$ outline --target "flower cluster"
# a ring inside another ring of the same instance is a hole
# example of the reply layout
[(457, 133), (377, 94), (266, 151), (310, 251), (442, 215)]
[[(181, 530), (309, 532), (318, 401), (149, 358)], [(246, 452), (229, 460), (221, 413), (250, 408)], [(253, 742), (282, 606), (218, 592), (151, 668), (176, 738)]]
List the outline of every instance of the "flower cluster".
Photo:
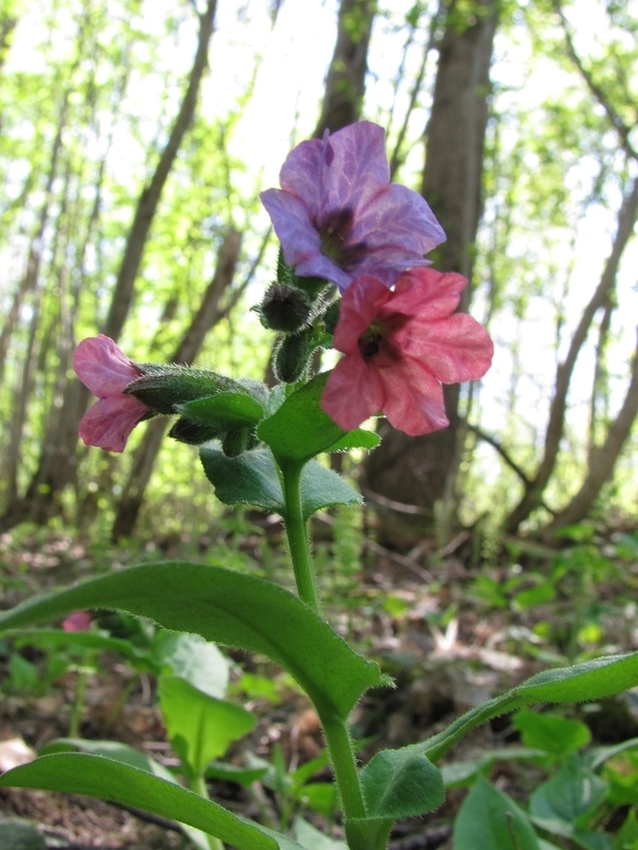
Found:
[(320, 140), (304, 141), (290, 153), (280, 172), (281, 190), (270, 189), (260, 196), (271, 217), (286, 261), (298, 275), (319, 277), (335, 283), (343, 295), (334, 336), (334, 347), (345, 355), (330, 375), (322, 399), (323, 410), (346, 431), (355, 428), (372, 415), (383, 412), (395, 427), (411, 435), (423, 435), (449, 425), (445, 412), (442, 385), (481, 378), (490, 366), (494, 346), (486, 330), (470, 316), (455, 312), (466, 281), (459, 274), (434, 272), (424, 256), (446, 238), (425, 200), (414, 191), (390, 182), (382, 128), (369, 122), (358, 122)]
[[(264, 325), (280, 333), (274, 367), (281, 381), (293, 383), (303, 377), (314, 351), (334, 335), (333, 346), (344, 355), (329, 376), (322, 398), (322, 409), (344, 430), (354, 429), (369, 417), (383, 412), (394, 426), (411, 435), (425, 434), (447, 426), (442, 385), (481, 378), (490, 366), (494, 346), (486, 330), (470, 316), (455, 312), (466, 281), (459, 274), (433, 271), (425, 255), (445, 240), (445, 234), (423, 197), (399, 184), (391, 184), (382, 128), (365, 120), (318, 140), (304, 141), (289, 154), (280, 172), (281, 189), (270, 189), (260, 195), (283, 247), (276, 278), (257, 311)], [(81, 420), (79, 434), (86, 444), (121, 453), (132, 429), (141, 420), (159, 413), (186, 415), (171, 431), (171, 436), (190, 442), (241, 435), (240, 445), (251, 445), (255, 438), (251, 416), (222, 410), (224, 391), (247, 393), (264, 410), (265, 400), (255, 388), (198, 370), (135, 364), (106, 335), (84, 340), (75, 351), (73, 365), (80, 379), (100, 399)], [(203, 424), (197, 411), (183, 405), (219, 395), (216, 401), (206, 403), (220, 422)], [(332, 284), (342, 296), (337, 302)]]

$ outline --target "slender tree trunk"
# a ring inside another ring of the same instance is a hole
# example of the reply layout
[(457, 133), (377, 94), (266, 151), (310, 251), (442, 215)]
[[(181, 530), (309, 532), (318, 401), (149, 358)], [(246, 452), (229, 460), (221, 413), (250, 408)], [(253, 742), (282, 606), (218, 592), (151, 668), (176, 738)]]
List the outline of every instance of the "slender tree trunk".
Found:
[[(210, 328), (214, 326), (222, 314), (221, 302), (222, 296), (232, 284), (239, 255), (242, 237), (238, 231), (231, 229), (226, 235), (219, 252), (215, 273), (204, 295), (202, 302), (172, 360), (176, 363), (191, 363), (196, 357)], [(132, 469), (118, 506), (112, 532), (113, 539), (130, 536), (137, 520), (144, 496), (163, 437), (169, 423), (164, 417), (150, 422), (143, 438), (133, 456)]]
[[(431, 255), (437, 268), (459, 272), (471, 281), (475, 243), (481, 212), (481, 190), (483, 151), (488, 114), (489, 74), (500, 0), (481, 0), (474, 6), (464, 7), (456, 0), (450, 0), (444, 34), (439, 47), (439, 59), (431, 113), (427, 129), (426, 156), (422, 184), (422, 192), (447, 234), (447, 241)], [(386, 420), (380, 424), (381, 445), (365, 459), (362, 484), (373, 500), (376, 492), (382, 499), (420, 507), (419, 514), (388, 512), (380, 516), (380, 536), (392, 545), (409, 545), (430, 530), (435, 520), (435, 505), (450, 498), (464, 434), (458, 412), (460, 390), (457, 384), (445, 388), (446, 409), (450, 424), (448, 428), (423, 437), (413, 438), (393, 429)], [(467, 309), (471, 291), (468, 285), (460, 309)], [(466, 27), (458, 26), (463, 14), (467, 20)]]
[(205, 71), (208, 66), (208, 50), (214, 27), (214, 20), (217, 0), (208, 0), (206, 10), (199, 16), (200, 24), (198, 43), (195, 58), (189, 77), (186, 92), (166, 145), (161, 154), (151, 181), (143, 190), (138, 201), (112, 298), (110, 310), (103, 331), (108, 336), (115, 340), (119, 338), (133, 299), (135, 281), (139, 271), (147, 238), (158, 207), (162, 192), (184, 137), (194, 117), (200, 85)]
[(332, 132), (359, 120), (365, 91), (365, 77), (367, 70), (367, 58), (369, 45), (376, 9), (376, 0), (341, 0), (338, 18), (338, 30), (336, 44), (326, 80), (325, 90), (320, 117), (314, 134), (314, 138), (321, 138), (326, 130)]
[(623, 252), (632, 234), (638, 215), (638, 178), (635, 179), (631, 191), (625, 199), (619, 213), (617, 231), (609, 257), (605, 265), (599, 284), (584, 311), (572, 338), (565, 360), (557, 366), (554, 392), (545, 437), (542, 460), (535, 475), (525, 489), (521, 499), (506, 521), (506, 533), (515, 534), (520, 525), (539, 504), (544, 490), (555, 468), (561, 441), (563, 437), (569, 387), (578, 356), (585, 342), (596, 312), (606, 304), (614, 288), (618, 269)]
[(629, 386), (622, 407), (608, 430), (605, 441), (593, 454), (589, 462), (587, 475), (580, 488), (566, 507), (559, 511), (551, 522), (544, 530), (544, 536), (550, 538), (560, 533), (560, 529), (568, 525), (580, 522), (586, 518), (603, 487), (613, 476), (615, 465), (625, 444), (638, 413), (638, 344), (637, 342)]

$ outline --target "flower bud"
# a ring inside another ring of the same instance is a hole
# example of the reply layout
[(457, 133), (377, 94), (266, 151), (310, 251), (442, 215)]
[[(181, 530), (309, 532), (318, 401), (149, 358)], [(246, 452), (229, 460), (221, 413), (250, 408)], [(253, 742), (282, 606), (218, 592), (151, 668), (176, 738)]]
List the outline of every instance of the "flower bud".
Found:
[(315, 336), (312, 328), (301, 333), (292, 334), (283, 338), (276, 351), (273, 366), (276, 377), (280, 382), (293, 383), (300, 379), (306, 370), (315, 347)]
[(274, 282), (268, 289), (261, 305), (256, 309), (265, 328), (286, 333), (294, 333), (304, 327), (311, 314), (311, 304), (306, 294), (297, 288)]

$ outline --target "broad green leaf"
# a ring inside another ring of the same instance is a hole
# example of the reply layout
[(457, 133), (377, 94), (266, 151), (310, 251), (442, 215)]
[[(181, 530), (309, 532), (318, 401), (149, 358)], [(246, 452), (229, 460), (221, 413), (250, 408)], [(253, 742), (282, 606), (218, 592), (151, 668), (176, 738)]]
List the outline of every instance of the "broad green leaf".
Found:
[(173, 784), (179, 784), (173, 774), (160, 763), (136, 749), (120, 742), (105, 740), (93, 740), (78, 738), (57, 738), (45, 744), (40, 751), (40, 756), (69, 752), (81, 752), (104, 757), (146, 772)]
[(252, 730), (257, 719), (242, 707), (236, 704), (210, 696), (202, 692), (185, 680), (176, 676), (160, 676), (158, 689), (160, 706), (168, 734), (173, 748), (187, 768), (191, 778), (202, 776), (208, 763), (225, 754), (230, 744)]
[(200, 458), (206, 475), (214, 487), (218, 499), (227, 505), (242, 504), (251, 505), (282, 514), (284, 513), (284, 498), (278, 470), (271, 452), (265, 449), (257, 449), (244, 452), (237, 457), (229, 458), (222, 451), (216, 440), (200, 445)]
[(453, 850), (513, 850), (539, 850), (539, 842), (531, 823), (525, 814), (510, 797), (498, 790), (480, 776), (475, 785), (465, 799), (455, 821), (453, 841)]
[(176, 406), (176, 411), (188, 419), (198, 424), (216, 426), (222, 431), (254, 426), (262, 419), (265, 413), (265, 406), (252, 396), (242, 392), (221, 392), (216, 395), (198, 399)]
[(452, 762), (440, 767), (445, 788), (448, 789), (470, 785), (478, 773), (486, 773), (496, 761), (508, 761), (537, 759), (542, 758), (546, 755), (544, 751), (520, 747), (508, 747), (485, 752), (479, 759), (468, 761)]
[(538, 702), (561, 703), (576, 702), (599, 699), (638, 686), (638, 652), (622, 655), (606, 656), (572, 666), (543, 671), (507, 692), (472, 709), (454, 722), (444, 731), (423, 742), (412, 747), (428, 756), (432, 761), (436, 761), (471, 730), (492, 718)]
[(387, 819), (396, 819), (422, 815), (435, 809), (442, 804), (445, 794), (443, 782), (440, 771), (423, 755), (405, 749), (383, 750), (376, 754), (360, 773), (367, 814), (370, 818)]
[(159, 668), (166, 672), (170, 671), (188, 682), (200, 691), (213, 697), (221, 698), (225, 696), (228, 685), (230, 662), (213, 643), (208, 642), (198, 635), (163, 631), (157, 634), (153, 644), (153, 655), (157, 660)]
[(333, 782), (317, 782), (306, 784), (301, 790), (298, 796), (301, 802), (310, 809), (321, 814), (330, 821), (335, 818), (338, 803), (337, 788)]
[(330, 373), (324, 372), (316, 376), (309, 382), (288, 397), (274, 415), (262, 421), (258, 428), (258, 437), (270, 447), (273, 454), (279, 463), (309, 460), (344, 438), (347, 432), (340, 428), (322, 409), (320, 405), (321, 395)]
[(27, 787), (93, 796), (134, 807), (189, 825), (221, 839), (237, 850), (304, 850), (295, 841), (242, 818), (182, 787), (125, 764), (100, 756), (81, 753), (61, 753), (41, 757), (30, 763), (13, 769), (0, 776), (0, 787)]
[(607, 783), (591, 771), (579, 765), (575, 759), (571, 759), (555, 774), (533, 792), (530, 801), (530, 813), (536, 818), (547, 820), (560, 820), (575, 827), (585, 827), (587, 819), (606, 798), (608, 787)]
[(177, 561), (143, 565), (94, 578), (69, 589), (26, 601), (12, 610), (0, 613), (0, 629), (16, 627), (57, 617), (74, 610), (97, 607), (118, 609), (156, 621), (165, 628), (199, 634), (207, 640), (263, 653), (283, 666), (299, 683), (320, 710), (345, 718), (365, 689), (385, 683), (377, 665), (356, 654), (330, 626), (295, 596), (279, 586), (255, 577), (212, 566)]
[(521, 732), (523, 744), (528, 747), (543, 750), (556, 759), (560, 759), (581, 748), (587, 746), (591, 740), (591, 732), (585, 724), (579, 721), (563, 717), (557, 714), (539, 713), (523, 708), (513, 718), (514, 727)]
[[(234, 458), (227, 457), (221, 450), (218, 443), (213, 441), (200, 446), (200, 456), (206, 475), (215, 488), (216, 496), (225, 504), (248, 504), (285, 515), (284, 497), (279, 472), (272, 454), (268, 449), (257, 449), (245, 452)], [(314, 461), (310, 461), (303, 468), (301, 474), (301, 490), (303, 514), (306, 519), (319, 510), (332, 505), (349, 505), (362, 503), (361, 496), (354, 490), (337, 474)]]
[(595, 770), (609, 760), (625, 752), (633, 750), (638, 748), (638, 738), (633, 738), (614, 745), (591, 748), (585, 755), (589, 768)]

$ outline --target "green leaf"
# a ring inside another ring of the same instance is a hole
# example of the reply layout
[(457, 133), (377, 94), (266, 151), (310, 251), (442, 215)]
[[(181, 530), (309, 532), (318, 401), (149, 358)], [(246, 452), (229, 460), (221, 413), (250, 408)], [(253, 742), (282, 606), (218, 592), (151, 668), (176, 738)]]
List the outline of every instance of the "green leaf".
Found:
[(314, 461), (310, 461), (303, 468), (301, 474), (301, 490), (303, 518), (307, 519), (317, 511), (330, 506), (341, 505), (354, 505), (363, 503), (362, 497), (336, 473)]
[(104, 740), (93, 740), (77, 738), (57, 738), (45, 744), (40, 751), (41, 756), (59, 753), (78, 751), (107, 758), (140, 770), (144, 771), (173, 784), (179, 784), (174, 775), (160, 763), (136, 749), (120, 742)]
[(252, 730), (256, 722), (255, 716), (239, 705), (207, 695), (182, 678), (175, 676), (160, 676), (158, 689), (161, 711), (172, 746), (188, 769), (190, 778), (202, 776), (209, 762), (225, 754), (230, 744)]
[(380, 437), (374, 432), (358, 428), (350, 432), (347, 432), (344, 437), (328, 447), (325, 452), (338, 452), (358, 448), (370, 450), (378, 446), (381, 441)]
[(258, 429), (258, 437), (270, 447), (279, 464), (289, 461), (304, 461), (309, 460), (344, 438), (347, 432), (340, 428), (322, 409), (320, 405), (321, 395), (330, 373), (325, 372), (315, 376), (312, 380), (290, 395), (274, 415), (262, 421)]
[(296, 817), (294, 824), (294, 833), (295, 837), (302, 845), (307, 850), (349, 850), (344, 842), (332, 839), (320, 832), (314, 827), (301, 817)]
[(525, 814), (510, 797), (498, 790), (481, 776), (464, 801), (456, 819), (454, 829), (453, 850), (512, 850), (539, 850), (539, 842), (531, 823)]
[[(200, 446), (200, 456), (206, 475), (215, 488), (217, 497), (225, 504), (247, 504), (285, 515), (285, 506), (279, 471), (272, 454), (268, 449), (258, 449), (247, 451), (236, 457), (230, 458), (223, 453), (215, 441)], [(328, 506), (360, 504), (362, 500), (360, 495), (337, 474), (312, 460), (304, 466), (301, 473), (301, 489), (303, 516), (306, 520), (315, 512)]]
[(591, 740), (591, 732), (585, 724), (579, 721), (563, 717), (557, 714), (540, 713), (524, 708), (513, 717), (513, 724), (522, 734), (523, 744), (528, 747), (543, 750), (556, 759), (561, 759), (583, 747), (587, 746)]
[(72, 588), (24, 602), (12, 610), (0, 613), (0, 629), (20, 626), (64, 615), (70, 611), (96, 607), (119, 609), (143, 617), (148, 617), (168, 629), (199, 634), (207, 640), (262, 653), (279, 663), (296, 679), (318, 708), (346, 718), (364, 690), (386, 682), (377, 665), (356, 654), (330, 626), (295, 596), (279, 586), (255, 577), (212, 566), (177, 561), (143, 565), (94, 578)]
[(263, 778), (268, 771), (268, 767), (258, 768), (241, 767), (230, 763), (220, 762), (215, 762), (208, 765), (205, 772), (206, 778), (222, 780), (228, 782), (233, 782), (247, 788), (253, 783)]
[(565, 703), (599, 699), (638, 686), (638, 652), (623, 655), (606, 656), (572, 666), (543, 671), (507, 692), (472, 709), (454, 722), (444, 731), (419, 744), (411, 746), (429, 757), (432, 761), (436, 761), (471, 730), (494, 717), (537, 702)]
[(422, 815), (435, 809), (442, 804), (445, 794), (443, 782), (440, 771), (424, 756), (405, 749), (384, 750), (376, 754), (360, 773), (367, 815), (372, 818), (397, 820), (396, 819)]
[(171, 672), (188, 682), (200, 691), (213, 697), (221, 698), (225, 696), (228, 685), (230, 662), (213, 643), (208, 642), (198, 635), (162, 631), (157, 633), (152, 650), (159, 667), (164, 672)]
[(214, 487), (218, 499), (227, 505), (242, 504), (251, 505), (282, 514), (284, 513), (284, 498), (277, 467), (271, 452), (265, 449), (258, 449), (244, 452), (239, 456), (230, 458), (225, 455), (215, 440), (200, 446), (200, 457), (206, 475)]
[(176, 405), (176, 411), (188, 419), (198, 424), (216, 426), (220, 432), (254, 426), (262, 419), (265, 413), (265, 407), (259, 401), (243, 392), (220, 392), (215, 395)]
[(141, 809), (194, 827), (219, 838), (238, 850), (303, 850), (296, 842), (238, 816), (186, 789), (138, 769), (101, 756), (79, 753), (62, 753), (40, 757), (31, 763), (16, 768), (0, 776), (0, 787), (27, 787), (93, 796)]
[(5, 632), (6, 637), (16, 640), (18, 645), (25, 644), (46, 649), (56, 649), (66, 646), (74, 646), (101, 651), (115, 651), (135, 663), (144, 662), (144, 667), (148, 668), (150, 661), (147, 651), (136, 646), (129, 640), (112, 637), (104, 633), (96, 631), (88, 631), (68, 632), (62, 629), (16, 629)]
[(535, 790), (530, 799), (530, 811), (533, 816), (545, 820), (560, 820), (571, 826), (585, 827), (590, 816), (606, 798), (608, 787), (607, 783), (591, 771), (579, 765), (575, 759), (571, 759), (555, 774), (550, 779)]

